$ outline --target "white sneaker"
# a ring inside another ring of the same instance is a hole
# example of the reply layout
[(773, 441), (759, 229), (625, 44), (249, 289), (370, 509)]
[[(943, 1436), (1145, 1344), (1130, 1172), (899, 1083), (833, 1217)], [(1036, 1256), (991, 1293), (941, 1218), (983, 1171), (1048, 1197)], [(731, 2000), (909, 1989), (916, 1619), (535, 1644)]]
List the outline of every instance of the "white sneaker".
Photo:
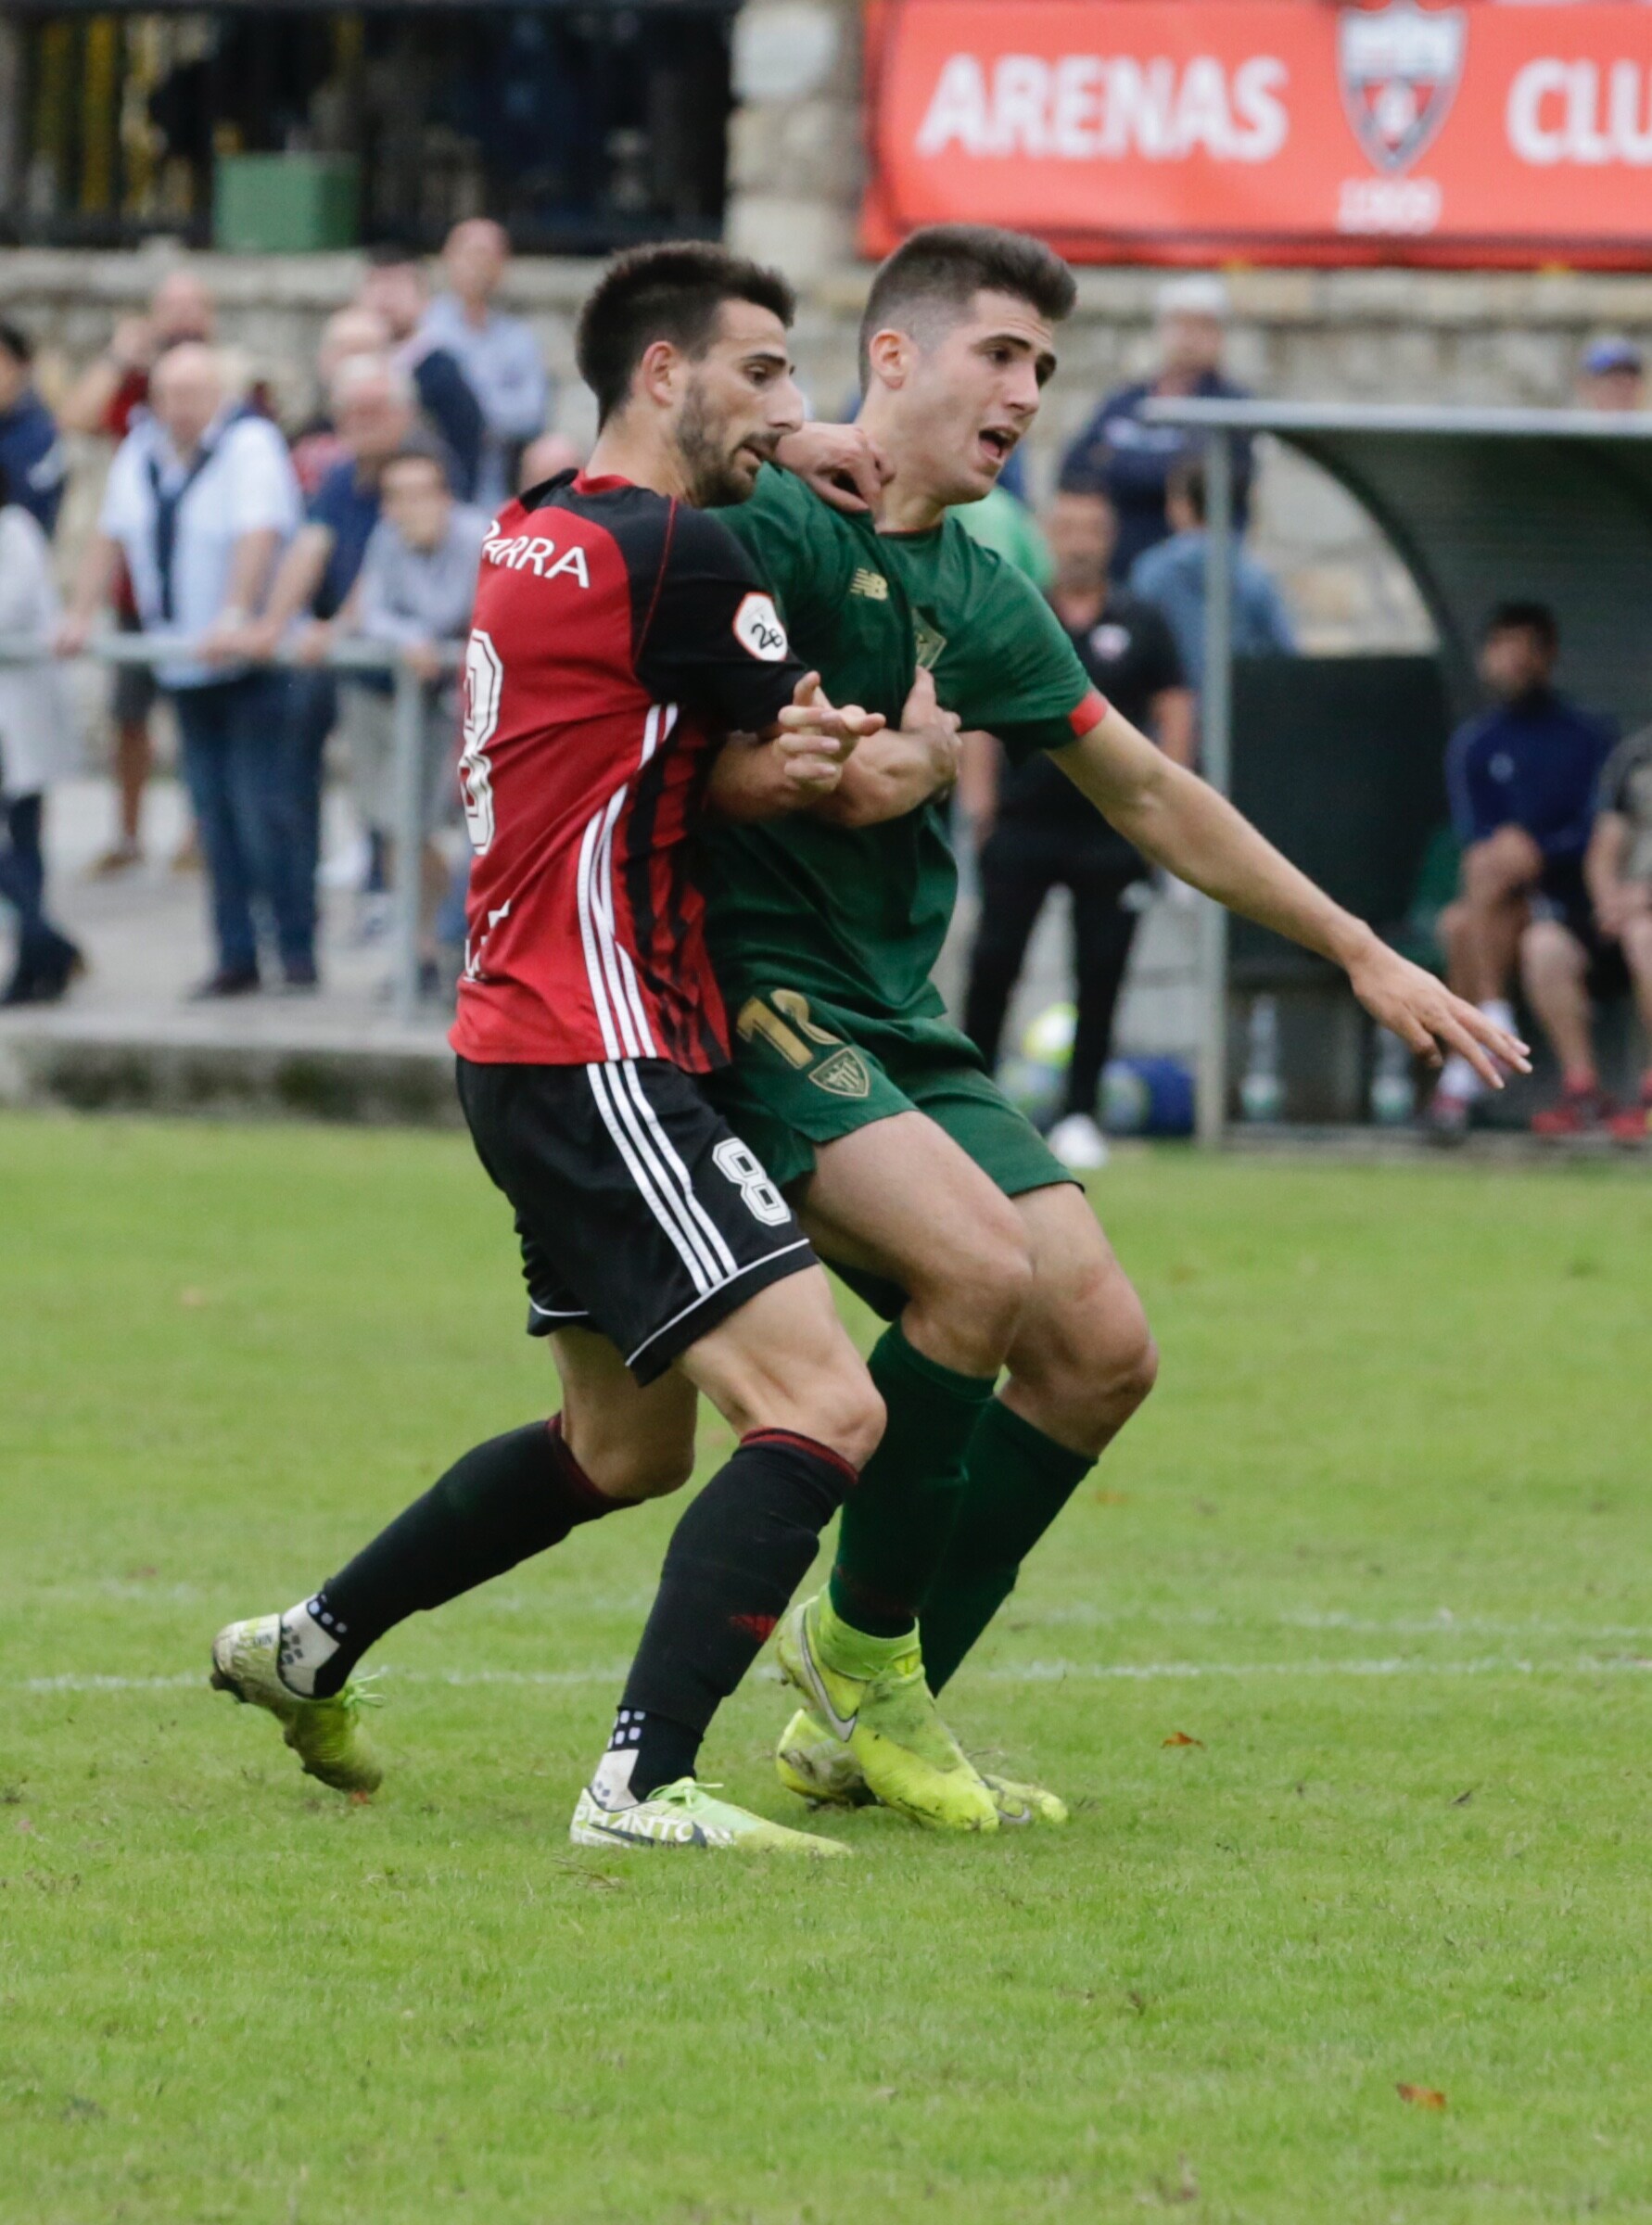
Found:
[(1109, 1151), (1106, 1139), (1094, 1119), (1082, 1112), (1064, 1116), (1049, 1133), (1047, 1140), (1055, 1156), (1073, 1172), (1098, 1171), (1108, 1163)]

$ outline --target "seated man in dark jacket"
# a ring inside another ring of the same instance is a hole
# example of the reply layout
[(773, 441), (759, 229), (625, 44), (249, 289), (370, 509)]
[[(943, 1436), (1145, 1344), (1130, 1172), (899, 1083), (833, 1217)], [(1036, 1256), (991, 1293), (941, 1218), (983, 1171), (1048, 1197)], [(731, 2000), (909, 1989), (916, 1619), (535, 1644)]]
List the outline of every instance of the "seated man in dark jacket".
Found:
[[(1540, 1133), (1574, 1134), (1598, 1125), (1605, 1112), (1589, 1046), (1586, 1000), (1580, 1041), (1575, 988), (1599, 950), (1583, 871), (1602, 769), (1616, 738), (1610, 721), (1583, 710), (1552, 687), (1560, 640), (1554, 614), (1540, 603), (1507, 602), (1493, 609), (1482, 638), (1478, 669), (1493, 705), (1459, 728), (1448, 746), (1446, 772), (1454, 825), (1463, 850), (1459, 897), (1440, 919), (1451, 984), (1488, 1013), (1510, 1013), (1507, 994), (1518, 964), (1528, 998), (1562, 1063), (1564, 1082), (1561, 1103), (1535, 1117)], [(1448, 1134), (1463, 1129), (1480, 1086), (1466, 1062), (1452, 1057), (1442, 1071), (1430, 1116)]]

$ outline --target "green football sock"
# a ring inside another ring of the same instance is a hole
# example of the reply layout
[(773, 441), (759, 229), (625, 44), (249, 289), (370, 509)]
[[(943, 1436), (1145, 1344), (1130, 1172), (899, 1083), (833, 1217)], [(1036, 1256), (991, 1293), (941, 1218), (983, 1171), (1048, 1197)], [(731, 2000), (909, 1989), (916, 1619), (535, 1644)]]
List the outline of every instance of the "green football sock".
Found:
[(966, 1376), (931, 1360), (910, 1345), (897, 1323), (888, 1329), (870, 1355), (870, 1371), (888, 1410), (884, 1436), (845, 1503), (830, 1593), (832, 1606), (845, 1623), (872, 1635), (893, 1637), (909, 1632), (942, 1555), (962, 1491), (965, 1456), (996, 1379)]
[(1022, 1564), (1094, 1465), (1094, 1456), (1069, 1451), (995, 1398), (980, 1417), (967, 1453), (965, 1484), (956, 1520), (921, 1609), (921, 1636), (926, 1678), (933, 1693), (940, 1692), (1014, 1587)]

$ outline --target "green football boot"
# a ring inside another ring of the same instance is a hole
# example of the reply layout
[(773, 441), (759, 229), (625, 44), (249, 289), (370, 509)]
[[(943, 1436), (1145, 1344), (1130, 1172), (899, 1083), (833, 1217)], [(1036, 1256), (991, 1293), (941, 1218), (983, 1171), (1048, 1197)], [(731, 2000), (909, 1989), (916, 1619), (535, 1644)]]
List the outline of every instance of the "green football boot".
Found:
[(605, 1808), (592, 1785), (582, 1789), (568, 1830), (571, 1842), (583, 1847), (685, 1848), (833, 1858), (849, 1855), (852, 1850), (837, 1841), (791, 1829), (711, 1796), (714, 1789), (686, 1776), (656, 1790), (648, 1799), (625, 1806)]
[(873, 1639), (843, 1623), (824, 1593), (791, 1608), (777, 1632), (777, 1652), (783, 1676), (800, 1694), (819, 1723), (857, 1761), (865, 1786), (878, 1801), (931, 1829), (996, 1832), (1000, 1815), (991, 1794), (942, 1720), (926, 1685), (917, 1636), (895, 1640)]
[[(838, 1741), (810, 1708), (798, 1709), (782, 1735), (776, 1752), (776, 1771), (782, 1786), (815, 1805), (854, 1807), (875, 1803), (876, 1799), (851, 1748)], [(981, 1779), (994, 1797), (1001, 1827), (1014, 1827), (1036, 1822), (1061, 1825), (1069, 1820), (1069, 1810), (1058, 1795), (1041, 1786), (980, 1772)]]
[(279, 1669), (283, 1618), (274, 1614), (225, 1625), (213, 1641), (210, 1686), (266, 1710), (281, 1723), (285, 1742), (297, 1755), (305, 1772), (341, 1792), (369, 1794), (381, 1785), (383, 1772), (360, 1725), (361, 1708), (383, 1704), (378, 1695), (359, 1683), (348, 1684), (336, 1697), (309, 1699), (292, 1692), (281, 1679)]

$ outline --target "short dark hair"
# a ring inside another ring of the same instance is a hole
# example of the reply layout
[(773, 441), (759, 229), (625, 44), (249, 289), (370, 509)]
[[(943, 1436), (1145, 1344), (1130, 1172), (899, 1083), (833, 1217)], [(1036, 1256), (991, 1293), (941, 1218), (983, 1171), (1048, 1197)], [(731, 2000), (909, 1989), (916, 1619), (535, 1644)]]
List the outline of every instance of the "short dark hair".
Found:
[(27, 367), (32, 363), (34, 352), (32, 341), (23, 329), (9, 320), (0, 320), (0, 349), (20, 365)]
[(795, 316), (795, 293), (780, 273), (707, 242), (668, 242), (633, 248), (617, 256), (583, 303), (576, 330), (576, 360), (580, 375), (596, 398), (601, 424), (625, 404), (637, 364), (651, 345), (665, 339), (692, 359), (703, 355), (714, 340), (721, 304), (734, 299), (771, 311), (788, 328)]
[(870, 342), (875, 332), (909, 321), (920, 307), (939, 308), (952, 322), (964, 313), (979, 291), (994, 291), (1025, 301), (1053, 324), (1066, 319), (1076, 299), (1075, 281), (1066, 262), (1040, 240), (1023, 233), (990, 226), (951, 223), (927, 226), (915, 231), (883, 263), (874, 275), (860, 326), (859, 359), (862, 387), (870, 380)]
[(1206, 475), (1202, 460), (1195, 456), (1184, 458), (1171, 467), (1166, 479), (1166, 492), (1186, 502), (1201, 525), (1207, 521)]
[(1526, 631), (1532, 635), (1542, 648), (1551, 655), (1557, 652), (1560, 639), (1558, 622), (1551, 607), (1536, 600), (1517, 598), (1500, 601), (1489, 612), (1481, 630), (1482, 642), (1498, 633), (1512, 631)]

